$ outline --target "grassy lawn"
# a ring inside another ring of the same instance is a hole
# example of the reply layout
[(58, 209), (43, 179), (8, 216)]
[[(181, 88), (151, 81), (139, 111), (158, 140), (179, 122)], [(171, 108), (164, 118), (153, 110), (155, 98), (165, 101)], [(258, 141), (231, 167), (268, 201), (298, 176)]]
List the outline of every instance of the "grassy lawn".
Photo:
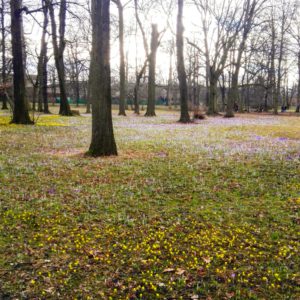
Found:
[(233, 119), (209, 118), (196, 124), (182, 125), (176, 123), (179, 114), (161, 110), (156, 118), (135, 117), (130, 111), (127, 117), (120, 117), (114, 112), (115, 135), (119, 150), (119, 157), (97, 159), (84, 157), (90, 143), (91, 119), (86, 115), (79, 117), (38, 116), (37, 126), (8, 125), (9, 117), (2, 110), (0, 117), (0, 299), (186, 299), (300, 299), (300, 117), (241, 115)]

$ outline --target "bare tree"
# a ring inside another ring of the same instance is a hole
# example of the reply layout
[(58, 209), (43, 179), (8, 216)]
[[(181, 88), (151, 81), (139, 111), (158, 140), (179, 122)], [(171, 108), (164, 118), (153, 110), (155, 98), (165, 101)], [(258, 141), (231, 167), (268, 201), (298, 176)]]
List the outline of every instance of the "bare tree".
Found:
[(125, 112), (126, 104), (126, 80), (125, 63), (124, 42), (124, 4), (123, 6), (121, 0), (112, 0), (117, 6), (118, 10), (119, 20), (119, 33), (120, 63), (120, 87), (119, 108), (119, 115), (127, 116), (126, 115), (126, 110)]
[(39, 87), (38, 102), (38, 110), (43, 112), (47, 114), (48, 113), (50, 113), (48, 105), (47, 84), (48, 80), (47, 67), (48, 60), (47, 53), (47, 43), (46, 39), (47, 29), (49, 21), (48, 16), (48, 7), (46, 4), (45, 0), (42, 0), (42, 4), (43, 14), (44, 19), (42, 29), (43, 29), (42, 33), (40, 53), (38, 61), (38, 83)]
[(1, 41), (2, 61), (2, 82), (4, 91), (2, 97), (3, 104), (2, 105), (2, 109), (4, 110), (8, 109), (7, 102), (7, 94), (6, 90), (7, 78), (7, 66), (6, 47), (6, 36), (5, 17), (5, 12), (6, 2), (3, 0), (1, 0), (0, 16), (1, 20)]
[(65, 76), (64, 52), (66, 43), (65, 40), (66, 16), (67, 8), (67, 4), (66, 0), (60, 0), (59, 23), (59, 38), (57, 32), (57, 28), (54, 9), (53, 2), (52, 0), (45, 0), (48, 5), (51, 22), (52, 34), (52, 38), (54, 54), (55, 63), (57, 71), (60, 91), (60, 109), (59, 114), (66, 116), (73, 116), (68, 101), (66, 91)]
[(217, 105), (217, 101), (218, 91), (217, 86), (219, 78), (227, 66), (229, 54), (235, 43), (242, 26), (242, 22), (244, 14), (243, 9), (240, 9), (240, 3), (233, 3), (233, 1), (225, 1), (221, 4), (214, 1), (206, 0), (193, 0), (196, 6), (201, 15), (201, 19), (204, 42), (204, 51), (198, 46), (193, 43), (190, 43), (196, 47), (200, 52), (204, 54), (206, 62), (206, 74), (209, 87), (208, 108), (207, 115), (213, 115), (218, 112)]
[(234, 64), (234, 70), (232, 74), (231, 85), (229, 91), (225, 117), (234, 117), (234, 104), (240, 103), (238, 104), (242, 109), (242, 103), (239, 99), (239, 90), (238, 86), (239, 76), (242, 60), (243, 54), (245, 50), (247, 40), (253, 25), (254, 18), (258, 11), (257, 7), (259, 3), (259, 0), (245, 0), (244, 5), (244, 16), (242, 20), (242, 34), (240, 42), (237, 51), (237, 56), (236, 60)]
[(184, 44), (183, 35), (184, 29), (182, 19), (183, 15), (183, 11), (184, 1), (182, 0), (178, 0), (178, 5), (177, 28), (176, 40), (177, 56), (177, 68), (179, 83), (180, 95), (181, 113), (179, 122), (183, 123), (187, 123), (191, 122), (188, 110), (188, 92), (187, 79), (184, 62)]
[(293, 39), (295, 43), (296, 49), (297, 50), (293, 51), (295, 56), (296, 56), (297, 68), (297, 77), (298, 75), (297, 84), (297, 101), (296, 108), (295, 112), (298, 113), (300, 112), (300, 25), (298, 19), (300, 15), (299, 12), (300, 7), (298, 6), (295, 14), (293, 20), (294, 25), (290, 28), (290, 32)]
[(156, 115), (155, 112), (155, 87), (156, 89), (155, 83), (156, 61), (157, 50), (159, 45), (159, 35), (158, 29), (156, 24), (152, 24), (151, 44), (149, 60), (149, 67), (148, 88), (148, 95), (147, 110), (145, 116), (151, 117)]
[[(149, 48), (145, 31), (142, 22), (141, 22), (138, 10), (138, 1), (134, 0), (135, 13), (136, 23), (137, 23), (136, 28), (136, 36), (137, 34), (137, 28), (138, 26), (142, 35), (143, 43), (145, 54), (145, 59), (143, 64), (139, 71), (138, 69), (137, 62), (136, 63), (136, 81), (134, 89), (134, 111), (137, 115), (138, 114), (140, 113), (139, 104), (139, 92), (140, 84), (141, 80), (145, 73), (147, 68), (150, 53), (149, 52)], [(136, 47), (137, 49), (137, 44)]]
[(80, 46), (80, 35), (79, 37), (77, 31), (74, 36), (70, 36), (67, 50), (66, 65), (66, 76), (70, 81), (70, 86), (72, 90), (72, 97), (74, 101), (75, 100), (77, 108), (80, 103), (80, 99), (84, 91), (85, 87), (85, 83), (87, 80), (86, 71), (88, 68), (88, 63), (89, 65), (88, 59), (83, 57), (89, 53), (87, 52), (82, 55), (82, 49)]
[[(281, 11), (279, 19), (280, 23), (279, 29), (278, 52), (277, 73), (277, 83), (274, 84), (274, 106), (273, 108), (274, 114), (278, 114), (278, 108), (279, 102), (281, 95), (282, 72), (282, 66), (284, 54), (284, 50), (285, 36), (290, 25), (290, 20), (289, 18), (291, 17), (288, 12), (285, 2), (283, 2), (281, 6)], [(275, 36), (276, 35), (276, 31), (275, 22), (273, 22), (272, 25), (272, 33), (273, 31)]]

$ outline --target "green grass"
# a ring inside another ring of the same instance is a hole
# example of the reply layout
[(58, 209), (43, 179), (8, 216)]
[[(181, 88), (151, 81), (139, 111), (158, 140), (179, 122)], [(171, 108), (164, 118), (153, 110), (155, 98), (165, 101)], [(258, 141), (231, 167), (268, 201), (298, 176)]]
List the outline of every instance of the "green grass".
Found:
[(178, 114), (161, 110), (156, 118), (133, 117), (129, 111), (127, 118), (114, 116), (115, 130), (120, 156), (96, 159), (85, 156), (90, 140), (90, 116), (85, 115), (80, 117), (39, 116), (37, 126), (8, 126), (9, 118), (2, 113), (0, 120), (0, 299), (232, 299), (299, 299), (300, 295), (300, 121), (299, 117), (241, 116), (233, 120), (210, 118), (193, 125), (181, 125), (176, 122)]

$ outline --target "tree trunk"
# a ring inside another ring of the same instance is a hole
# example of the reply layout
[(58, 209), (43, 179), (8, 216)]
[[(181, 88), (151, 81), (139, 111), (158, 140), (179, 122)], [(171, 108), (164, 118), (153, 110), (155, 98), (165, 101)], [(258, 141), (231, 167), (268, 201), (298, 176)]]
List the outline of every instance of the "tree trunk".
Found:
[(111, 82), (110, 59), (110, 0), (92, 0), (92, 21), (93, 33), (92, 54), (91, 83), (92, 116), (92, 140), (89, 150), (89, 154), (93, 156), (104, 156), (117, 155), (117, 149), (114, 137), (112, 120), (111, 101)]
[(297, 95), (297, 100), (296, 111), (294, 112), (299, 113), (300, 111), (300, 50), (298, 53), (298, 80)]
[(210, 69), (209, 86), (209, 103), (208, 108), (207, 115), (216, 115), (217, 113), (216, 105), (217, 103), (217, 94), (218, 96), (217, 90), (217, 86), (218, 76), (211, 70)]
[(275, 53), (276, 49), (275, 45), (276, 33), (275, 28), (274, 19), (272, 19), (272, 25), (271, 32), (272, 30), (271, 37), (272, 41), (271, 42), (271, 55), (270, 53), (271, 59), (271, 76), (270, 80), (271, 84), (271, 92), (273, 103), (273, 110), (274, 114), (278, 114), (278, 95), (276, 92), (276, 84), (275, 65)]
[(53, 75), (51, 79), (52, 83), (51, 82), (52, 86), (52, 92), (54, 100), (53, 102), (53, 106), (55, 106), (57, 96), (56, 89), (56, 77), (55, 70), (54, 69), (52, 75)]
[[(149, 59), (149, 49), (145, 31), (144, 30), (143, 25), (139, 17), (138, 10), (138, 0), (134, 0), (135, 15), (136, 21), (136, 36), (137, 34), (137, 28), (138, 26), (140, 30), (142, 35), (143, 40), (143, 44), (146, 57), (144, 64), (140, 72), (138, 72), (137, 59), (138, 47), (137, 38), (135, 43), (136, 49), (136, 82), (134, 90), (134, 98), (135, 114), (139, 114), (140, 111), (139, 106), (139, 90), (140, 82), (146, 70)], [(143, 111), (143, 106), (142, 109)]]
[(16, 0), (11, 0), (10, 4), (11, 6), (11, 27), (12, 49), (13, 72), (14, 90), (14, 102), (13, 117), (11, 123), (22, 124), (33, 124), (30, 118), (28, 109), (28, 105), (26, 101), (25, 75), (24, 68), (24, 59), (22, 33), (22, 1)]
[(134, 89), (134, 113), (138, 115), (140, 114), (139, 99), (139, 92), (140, 82), (145, 72), (147, 67), (148, 59), (146, 59), (142, 68), (139, 73), (136, 74), (136, 81)]
[(227, 102), (226, 111), (224, 117), (229, 118), (235, 117), (234, 116), (234, 107), (235, 103), (240, 103), (241, 106), (241, 104), (239, 100), (238, 81), (238, 75), (239, 71), (236, 70), (234, 74), (232, 76), (231, 87), (229, 90)]
[(66, 92), (65, 79), (64, 53), (65, 47), (65, 37), (66, 15), (66, 0), (61, 0), (60, 4), (59, 21), (60, 19), (59, 30), (59, 46), (58, 44), (57, 31), (54, 10), (52, 2), (50, 0), (46, 0), (49, 5), (49, 12), (51, 20), (52, 36), (55, 63), (57, 71), (60, 91), (60, 107), (59, 114), (66, 116), (73, 116), (68, 101)]
[(151, 117), (152, 116), (156, 116), (155, 111), (155, 102), (156, 98), (155, 91), (155, 79), (156, 63), (156, 59), (157, 51), (159, 43), (159, 35), (157, 27), (157, 25), (153, 23), (152, 27), (151, 46), (151, 50), (149, 62), (149, 67), (148, 88), (148, 95), (147, 110), (145, 116)]
[(47, 54), (47, 45), (46, 38), (48, 23), (49, 23), (48, 16), (48, 7), (45, 2), (44, 0), (42, 2), (43, 6), (43, 10), (44, 20), (43, 25), (43, 29), (41, 41), (41, 47), (39, 59), (38, 64), (38, 83), (39, 87), (38, 100), (38, 111), (41, 112), (49, 113), (47, 97), (47, 61), (48, 63)]
[(225, 78), (224, 71), (221, 76), (222, 80), (221, 89), (222, 107), (222, 111), (225, 111), (226, 103), (226, 91)]
[(125, 101), (126, 93), (126, 86), (125, 82), (126, 80), (125, 63), (124, 42), (124, 22), (123, 7), (120, 1), (120, 0), (117, 1), (117, 2), (119, 18), (119, 37), (120, 57), (120, 87), (119, 108), (119, 115), (126, 116), (126, 110), (125, 112), (126, 106), (126, 99)]
[(191, 122), (188, 110), (188, 92), (187, 79), (185, 67), (184, 62), (184, 42), (183, 37), (184, 27), (182, 22), (183, 10), (184, 0), (178, 0), (178, 5), (177, 28), (176, 38), (177, 58), (177, 69), (179, 82), (180, 96), (181, 114), (179, 122), (183, 123), (187, 123)]
[(75, 84), (75, 91), (76, 103), (76, 107), (79, 107), (80, 101), (80, 85), (79, 80), (78, 73), (76, 73)]
[(90, 92), (88, 91), (87, 99), (86, 110), (86, 114), (90, 114), (91, 112), (91, 107), (90, 96)]
[(139, 80), (137, 75), (136, 85), (135, 83), (134, 92), (134, 100), (133, 98), (134, 106), (134, 113), (138, 115), (140, 114), (139, 101), (139, 92), (140, 78)]
[(79, 107), (80, 101), (80, 89), (79, 76), (80, 72), (78, 64), (78, 61), (77, 52), (74, 61), (75, 66), (74, 69), (75, 72), (74, 77), (74, 91), (76, 102), (76, 107)]
[(3, 93), (2, 102), (2, 110), (7, 110), (8, 109), (7, 100), (7, 96), (6, 92)]
[(44, 57), (43, 68), (43, 75), (42, 92), (42, 96), (44, 107), (44, 113), (46, 114), (50, 114), (48, 100), (48, 73), (47, 66), (48, 62), (47, 51), (47, 46), (46, 48), (46, 52)]
[(32, 102), (32, 111), (35, 112), (36, 110), (36, 102), (38, 87), (38, 80), (35, 81), (37, 82), (33, 85), (33, 89)]
[(90, 62), (89, 70), (90, 70), (88, 78), (87, 87), (87, 98), (86, 109), (86, 113), (89, 114), (91, 113), (91, 75), (92, 71), (91, 73), (92, 65), (92, 59)]
[(44, 79), (43, 80), (44, 71), (43, 73), (45, 50), (45, 44), (44, 46), (45, 40), (43, 41), (44, 34), (43, 32), (40, 55), (38, 61), (38, 77), (37, 81), (38, 89), (38, 112), (43, 112), (43, 89), (42, 91)]
[(283, 32), (282, 30), (281, 36), (279, 53), (277, 71), (277, 84), (275, 88), (275, 93), (274, 110), (274, 114), (278, 114), (278, 109), (279, 101), (281, 97), (281, 90), (282, 72), (282, 67), (283, 53), (284, 41)]
[(4, 91), (2, 99), (2, 108), (3, 110), (7, 110), (8, 108), (7, 104), (6, 89), (5, 87), (6, 83), (7, 76), (6, 75), (7, 70), (6, 69), (6, 44), (5, 25), (5, 5), (4, 0), (1, 0), (1, 8), (2, 6), (1, 13), (1, 41), (2, 61), (2, 82), (4, 87)]
[(254, 16), (255, 18), (255, 9), (257, 5), (257, 0), (247, 0), (245, 3), (244, 11), (243, 32), (242, 39), (239, 46), (237, 60), (235, 64), (235, 70), (232, 77), (232, 82), (229, 94), (226, 113), (224, 117), (234, 117), (234, 108), (235, 104), (238, 104), (239, 112), (244, 112), (244, 104), (241, 97), (239, 97), (238, 82), (239, 74), (241, 66), (242, 56), (244, 52), (247, 40), (252, 27)]

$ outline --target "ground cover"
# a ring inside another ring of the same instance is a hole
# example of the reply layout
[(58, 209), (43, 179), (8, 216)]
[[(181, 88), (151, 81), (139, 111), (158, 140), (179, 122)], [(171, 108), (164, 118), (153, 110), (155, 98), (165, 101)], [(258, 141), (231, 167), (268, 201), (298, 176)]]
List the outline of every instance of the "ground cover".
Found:
[(84, 156), (90, 141), (90, 115), (66, 118), (55, 115), (38, 117), (36, 126), (8, 126), (9, 118), (2, 111), (0, 118), (0, 298), (7, 299), (243, 299), (300, 299), (300, 118), (295, 116), (279, 117), (268, 115), (239, 115), (235, 119), (209, 118), (196, 124), (182, 125), (176, 123), (177, 113), (161, 111), (156, 119), (133, 116), (119, 117), (114, 113), (115, 132), (119, 150), (119, 157), (94, 159)]

